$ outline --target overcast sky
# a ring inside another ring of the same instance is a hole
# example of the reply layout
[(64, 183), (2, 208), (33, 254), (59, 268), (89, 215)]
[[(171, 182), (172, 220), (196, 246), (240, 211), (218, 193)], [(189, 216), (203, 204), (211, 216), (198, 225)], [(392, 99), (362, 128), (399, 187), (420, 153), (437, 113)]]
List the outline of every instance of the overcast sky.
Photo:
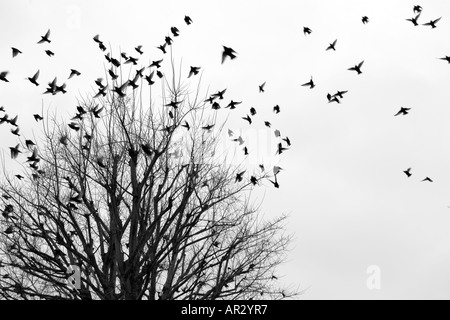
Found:
[[(280, 190), (267, 184), (261, 210), (269, 216), (289, 213), (288, 231), (295, 234), (287, 262), (280, 269), (281, 280), (308, 289), (300, 299), (450, 299), (450, 91), (450, 64), (438, 58), (450, 55), (450, 2), (446, 0), (420, 1), (336, 1), (332, 0), (298, 1), (210, 1), (113, 1), (9, 0), (0, 2), (0, 72), (8, 69), (10, 83), (0, 83), (0, 102), (11, 115), (18, 114), (24, 135), (38, 131), (31, 114), (40, 111), (42, 100), (45, 108), (57, 108), (60, 117), (68, 117), (76, 104), (76, 97), (90, 91), (95, 79), (104, 76), (104, 57), (91, 37), (97, 34), (116, 53), (120, 50), (136, 55), (133, 47), (143, 45), (145, 64), (162, 56), (156, 46), (162, 44), (171, 26), (178, 26), (180, 33), (173, 46), (174, 57), (183, 63), (186, 76), (190, 65), (202, 66), (202, 84), (212, 92), (227, 88), (227, 98), (244, 102), (228, 122), (233, 130), (242, 127), (251, 135), (264, 129), (263, 120), (268, 120), (292, 141), (292, 147), (278, 161), (283, 170), (279, 175)], [(41, 70), (40, 81), (45, 84), (54, 78), (67, 79), (71, 67), (79, 70), (83, 75), (68, 81), (68, 95), (42, 96), (43, 86), (35, 87), (23, 79)], [(442, 17), (435, 29), (422, 25), (415, 27), (406, 18), (413, 18), (413, 5), (423, 6), (420, 24)], [(368, 290), (368, 266), (379, 266), (381, 273), (381, 289)], [(222, 45), (232, 47), (239, 54), (235, 60), (220, 64)], [(249, 129), (242, 118), (252, 106), (258, 110), (256, 127)], [(15, 141), (3, 125), (1, 147), (6, 154)], [(325, 94), (348, 89), (340, 104), (328, 103)], [(36, 45), (37, 41), (50, 28), (52, 44)], [(346, 70), (364, 60), (361, 74)], [(409, 115), (393, 117), (401, 107), (411, 108)], [(300, 86), (312, 77), (317, 86), (313, 89)], [(12, 59), (11, 46), (19, 48), (24, 53)], [(248, 148), (261, 157), (260, 142)], [(187, 27), (183, 20), (186, 14), (192, 18), (193, 24)], [(324, 50), (337, 38), (336, 51)], [(280, 104), (281, 114), (273, 116), (272, 107)], [(259, 93), (257, 86), (266, 81), (265, 93)], [(51, 59), (43, 52), (49, 48), (56, 54)], [(304, 25), (313, 29), (310, 35), (303, 35)], [(412, 175), (409, 179), (402, 171), (410, 167)], [(364, 25), (361, 21), (363, 15), (369, 16), (369, 23)], [(434, 183), (420, 182), (427, 176), (433, 179)]]

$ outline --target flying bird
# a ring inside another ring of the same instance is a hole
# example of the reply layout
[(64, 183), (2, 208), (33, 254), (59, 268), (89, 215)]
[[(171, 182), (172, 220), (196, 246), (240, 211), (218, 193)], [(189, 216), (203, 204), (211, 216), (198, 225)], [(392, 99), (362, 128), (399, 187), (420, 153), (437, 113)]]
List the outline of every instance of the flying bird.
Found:
[(20, 136), (19, 131), (19, 127), (16, 127), (16, 129), (11, 129), (11, 132), (13, 135)]
[(283, 138), (282, 140), (286, 142), (288, 146), (291, 146), (291, 142), (289, 138), (287, 137)]
[(33, 116), (36, 122), (40, 121), (38, 120), (43, 120), (43, 117), (38, 114), (34, 114)]
[(19, 153), (21, 153), (20, 149), (19, 148), (19, 144), (18, 144), (14, 147), (9, 147), (10, 149), (11, 157), (12, 159), (16, 159)]
[(26, 148), (29, 149), (31, 148), (29, 147), (35, 146), (35, 143), (31, 140), (27, 139), (26, 141), (25, 139)]
[(419, 5), (415, 5), (413, 8), (413, 12), (416, 13), (416, 12), (419, 13), (421, 12), (423, 8)]
[(409, 179), (410, 176), (411, 178), (411, 174), (412, 175), (410, 171), (411, 171), (411, 168), (407, 168), (409, 169), (403, 171)]
[(188, 16), (186, 15), (184, 18), (185, 23), (188, 25), (190, 25), (192, 23), (192, 19)]
[(437, 58), (439, 59), (447, 61), (449, 64), (450, 62), (450, 56), (446, 56), (442, 58)]
[(329, 92), (327, 95), (328, 103), (335, 102), (340, 103), (339, 99), (335, 96), (334, 95), (332, 96)]
[(9, 82), (7, 78), (6, 80), (6, 76), (10, 73), (7, 71), (2, 71), (4, 72), (0, 72), (0, 80), (4, 81), (5, 82)]
[(274, 166), (273, 168), (273, 173), (275, 177), (281, 170), (282, 170), (284, 169), (278, 166)]
[(255, 108), (253, 106), (252, 108), (251, 106), (250, 111), (251, 116), (255, 116), (256, 114), (257, 113)]
[(168, 107), (178, 108), (179, 104), (183, 102), (181, 101), (171, 101), (170, 103), (164, 105)]
[(338, 98), (343, 99), (343, 95), (349, 91), (347, 90), (345, 91), (338, 91), (332, 96), (335, 97), (340, 97)]
[(223, 64), (226, 58), (227, 57), (228, 57), (232, 60), (236, 58), (236, 51), (229, 47), (223, 46), (222, 59), (222, 64)]
[(166, 47), (166, 43), (164, 43), (164, 44), (157, 47), (159, 49), (164, 53), (162, 54), (166, 54), (167, 52), (165, 48)]
[(15, 177), (20, 180), (22, 180), (24, 177), (22, 175), (18, 174), (16, 174)]
[(303, 27), (303, 29), (304, 35), (308, 34), (308, 35), (312, 33), (312, 30), (308, 27)]
[(197, 75), (199, 73), (200, 67), (196, 67), (192, 66), (191, 65), (188, 77), (189, 78), (194, 75)]
[(236, 102), (232, 100), (231, 101), (225, 108), (235, 109), (236, 107), (236, 105), (238, 105), (242, 103), (242, 101), (238, 102)]
[(369, 22), (369, 18), (367, 16), (363, 16), (362, 18), (362, 22), (363, 24), (367, 24)]
[(276, 154), (282, 154), (283, 150), (284, 151), (289, 149), (284, 147), (283, 148), (282, 143), (278, 143), (278, 145), (277, 149)]
[(277, 105), (273, 107), (273, 110), (276, 114), (280, 113), (280, 109), (279, 105)]
[(216, 98), (220, 98), (218, 99), (223, 100), (223, 96), (225, 93), (227, 89), (223, 89), (222, 91), (219, 91), (211, 96), (214, 98), (214, 99)]
[(171, 37), (167, 36), (165, 38), (165, 43), (170, 46), (171, 45), (173, 41)]
[(155, 83), (152, 79), (154, 75), (154, 71), (153, 71), (149, 74), (151, 75), (145, 76), (145, 78), (146, 80), (150, 86), (154, 84)]
[(409, 110), (412, 108), (407, 108), (401, 107), (401, 109), (393, 116), (403, 115), (407, 115)]
[(273, 181), (269, 179), (268, 180), (273, 184), (275, 188), (279, 188), (279, 185), (275, 176), (275, 181)]
[(15, 116), (15, 117), (7, 121), (10, 123), (10, 124), (16, 127), (17, 127), (17, 125), (18, 115)]
[(10, 48), (12, 49), (12, 56), (13, 58), (17, 56), (17, 55), (22, 53), (20, 50), (14, 47)]
[(220, 104), (217, 102), (213, 102), (212, 107), (210, 107), (214, 110), (217, 110), (221, 108)]
[(268, 121), (264, 121), (265, 126), (269, 127), (270, 128), (271, 127), (271, 123)]
[(362, 61), (357, 65), (355, 65), (355, 66), (348, 69), (348, 70), (352, 71), (356, 71), (358, 75), (359, 74), (361, 74), (362, 73), (361, 68), (364, 62), (364, 60)]
[(414, 26), (418, 26), (418, 18), (420, 17), (421, 13), (417, 14), (415, 17), (408, 19), (405, 20), (412, 22)]
[(185, 120), (184, 124), (183, 124), (180, 126), (187, 128), (185, 129), (190, 130), (190, 126), (188, 122), (186, 121)]
[(211, 125), (203, 126), (202, 129), (205, 130), (210, 131), (214, 126), (214, 124), (209, 124)]
[(427, 177), (425, 178), (420, 182), (433, 182), (433, 180), (431, 178)]
[(135, 49), (141, 56), (143, 54), (142, 47), (142, 45), (137, 45), (139, 46), (135, 47)]
[(41, 36), (41, 40), (36, 43), (40, 44), (46, 42), (50, 43), (52, 41), (49, 39), (50, 33), (50, 28), (44, 36)]
[(245, 170), (241, 172), (236, 174), (235, 182), (241, 182), (243, 179), (243, 174), (247, 171)]
[(40, 70), (39, 70), (31, 77), (26, 78), (32, 83), (37, 86), (39, 86), (38, 82), (37, 81), (38, 78), (40, 73)]
[(180, 36), (179, 35), (179, 29), (175, 27), (171, 27), (171, 29), (170, 29), (174, 37)]
[(249, 115), (245, 116), (247, 117), (243, 117), (241, 118), (249, 122), (249, 124), (252, 124), (252, 121)]
[(116, 80), (118, 78), (118, 74), (117, 76), (112, 69), (109, 69), (108, 72), (112, 79), (112, 80)]
[(265, 91), (264, 90), (264, 89), (266, 82), (265, 82), (260, 85), (259, 86), (259, 91), (260, 93)]
[(162, 72), (158, 70), (157, 69), (156, 75), (160, 78), (162, 78), (164, 76)]
[(80, 72), (74, 69), (71, 69), (70, 75), (69, 75), (68, 79), (70, 79), (74, 76), (80, 76), (81, 74)]
[(435, 27), (436, 29), (436, 24), (442, 17), (439, 18), (434, 20), (432, 20), (429, 22), (422, 25), (426, 26), (431, 26), (433, 30)]
[(335, 46), (337, 42), (337, 39), (335, 40), (331, 43), (329, 45), (326, 49), (326, 51), (328, 50), (332, 50), (331, 49), (335, 51), (335, 49), (336, 51)]
[(54, 52), (53, 52), (50, 50), (45, 50), (45, 53), (50, 57), (54, 56)]
[(313, 82), (313, 78), (311, 77), (310, 81), (301, 85), (302, 86), (309, 86), (311, 90), (312, 89), (315, 87), (315, 83)]

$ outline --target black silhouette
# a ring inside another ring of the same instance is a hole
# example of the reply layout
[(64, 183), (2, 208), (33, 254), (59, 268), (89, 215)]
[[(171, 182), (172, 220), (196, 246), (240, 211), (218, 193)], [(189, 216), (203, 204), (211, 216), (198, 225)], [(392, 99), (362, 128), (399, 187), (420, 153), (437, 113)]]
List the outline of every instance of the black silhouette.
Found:
[(420, 17), (421, 13), (417, 14), (415, 17), (408, 19), (405, 20), (412, 22), (414, 26), (418, 26), (418, 18)]
[(241, 172), (236, 174), (235, 182), (241, 182), (243, 179), (243, 174), (247, 171), (245, 170)]
[(162, 54), (166, 54), (167, 52), (165, 48), (166, 47), (166, 43), (164, 43), (164, 44), (157, 47), (159, 49), (164, 53)]
[(17, 56), (17, 55), (22, 53), (20, 50), (14, 47), (10, 48), (12, 49), (12, 56), (13, 58)]
[(9, 82), (6, 78), (6, 77), (9, 73), (8, 71), (4, 71), (0, 73), (0, 80), (4, 81), (5, 82)]
[(117, 76), (112, 69), (109, 69), (108, 72), (112, 79), (112, 80), (116, 80), (118, 78), (118, 74)]
[(369, 22), (369, 18), (367, 16), (363, 16), (362, 19), (363, 24), (367, 24)]
[(40, 121), (38, 120), (43, 120), (43, 117), (38, 114), (34, 114), (33, 116), (36, 122)]
[(289, 149), (284, 147), (283, 148), (282, 143), (278, 143), (277, 151), (276, 154), (282, 154), (282, 152), (287, 150)]
[(38, 78), (40, 73), (40, 70), (39, 70), (31, 77), (26, 78), (32, 83), (37, 86), (39, 86), (38, 82), (37, 81)]
[(174, 37), (175, 37), (179, 36), (179, 32), (178, 28), (174, 27), (170, 27), (172, 28), (170, 29)]
[(81, 74), (80, 72), (74, 69), (71, 69), (70, 75), (69, 75), (68, 79), (70, 79), (74, 76), (80, 76)]
[(142, 47), (142, 45), (137, 45), (139, 46), (135, 47), (135, 49), (141, 56), (143, 54)]
[(308, 34), (308, 35), (312, 33), (312, 30), (308, 27), (304, 27), (303, 29), (304, 35)]
[(291, 142), (289, 138), (287, 137), (283, 138), (282, 140), (286, 142), (288, 146), (291, 146)]
[(46, 42), (50, 43), (52, 41), (49, 39), (50, 33), (50, 28), (44, 36), (41, 36), (41, 40), (36, 43), (40, 44)]
[(273, 107), (273, 110), (276, 114), (280, 113), (280, 109), (279, 105), (277, 105)]
[(236, 51), (229, 47), (223, 46), (222, 60), (222, 64), (223, 64), (227, 56), (232, 60), (236, 58)]
[(416, 12), (419, 13), (421, 12), (423, 8), (419, 5), (415, 5), (413, 8), (413, 12), (416, 13)]
[(180, 126), (187, 128), (185, 129), (190, 130), (190, 127), (188, 122), (186, 121), (185, 120), (184, 124), (183, 124)]
[(11, 157), (12, 159), (16, 159), (19, 153), (21, 153), (20, 149), (19, 148), (19, 144), (18, 144), (14, 147), (9, 147), (11, 152)]
[(429, 22), (422, 25), (426, 26), (431, 26), (432, 29), (436, 28), (436, 23), (439, 22), (442, 17), (439, 18), (434, 20), (432, 20)]
[(331, 50), (331, 49), (335, 51), (335, 49), (336, 51), (335, 46), (337, 42), (337, 39), (335, 40), (331, 43), (329, 45), (326, 49), (327, 50)]
[(242, 117), (242, 119), (246, 120), (250, 123), (248, 124), (252, 124), (252, 121), (249, 115), (245, 116), (247, 117)]
[(337, 91), (333, 96), (333, 97), (337, 97), (341, 99), (343, 99), (343, 95), (349, 91)]
[(196, 67), (192, 66), (191, 65), (188, 77), (189, 78), (194, 75), (197, 75), (199, 73), (200, 67)]
[(210, 124), (210, 125), (203, 126), (202, 129), (205, 130), (210, 131), (214, 126), (214, 124)]
[(270, 128), (271, 127), (271, 123), (268, 121), (264, 121), (265, 126), (269, 127)]
[(251, 107), (250, 110), (250, 112), (251, 116), (257, 115), (255, 114), (257, 113), (255, 108)]
[(19, 127), (16, 127), (16, 129), (11, 129), (12, 134), (18, 136), (20, 136), (19, 131)]
[(401, 114), (402, 115), (407, 115), (409, 110), (412, 108), (407, 108), (401, 107), (401, 109), (393, 116), (397, 116)]
[(259, 91), (260, 93), (265, 91), (264, 90), (264, 89), (266, 82), (265, 82), (260, 85), (259, 86)]
[(409, 179), (410, 176), (411, 178), (411, 174), (412, 175), (410, 171), (411, 171), (411, 168), (407, 168), (409, 169), (403, 171)]
[(449, 64), (450, 62), (450, 56), (446, 56), (442, 58), (439, 58), (439, 59), (447, 61)]
[(172, 101), (168, 104), (165, 104), (165, 106), (172, 107), (176, 109), (177, 109), (179, 104), (183, 102), (181, 101)]
[(359, 75), (360, 74), (362, 73), (361, 68), (364, 62), (364, 60), (362, 61), (357, 65), (355, 65), (355, 66), (348, 69), (348, 70), (352, 71), (356, 71)]
[(45, 53), (50, 57), (54, 56), (54, 53), (50, 50), (45, 50)]
[(18, 115), (17, 115), (12, 119), (8, 120), (9, 123), (14, 126), (17, 127), (17, 125)]
[(138, 59), (130, 56), (129, 55), (128, 60), (125, 61), (125, 64), (132, 63), (133, 65), (137, 65), (137, 63)]
[(192, 23), (192, 19), (188, 16), (186, 16), (185, 15), (184, 20), (188, 26), (189, 25)]
[(238, 105), (242, 103), (242, 101), (238, 102), (236, 102), (232, 100), (231, 101), (225, 108), (235, 109), (236, 107), (236, 105)]
[(425, 178), (420, 182), (433, 182), (433, 180), (431, 178), (427, 177)]
[(275, 188), (279, 188), (279, 185), (277, 181), (277, 180), (275, 175), (275, 181), (273, 181), (269, 179), (268, 180), (273, 184)]
[(315, 87), (315, 83), (313, 82), (313, 78), (311, 77), (310, 81), (306, 83), (302, 84), (302, 86), (309, 86), (311, 90), (312, 89)]
[(165, 38), (165, 42), (167, 45), (171, 45), (173, 41), (169, 36), (166, 36)]
[(335, 96), (333, 94), (333, 96), (329, 93), (328, 92), (327, 97), (329, 103), (334, 102), (340, 103), (339, 99)]
[(156, 75), (160, 78), (162, 78), (164, 76), (162, 72), (158, 70), (157, 69)]
[(149, 74), (151, 75), (145, 76), (145, 78), (149, 85), (153, 85), (155, 83), (152, 79), (154, 75), (154, 71), (153, 71)]
[(215, 100), (215, 98), (219, 98), (221, 100), (223, 99), (223, 95), (224, 95), (227, 89), (223, 89), (222, 91), (218, 91), (218, 92), (210, 96), (213, 97)]
[(161, 64), (163, 60), (162, 58), (161, 60), (153, 61), (152, 62), (149, 66), (149, 68), (153, 67), (154, 65), (156, 68), (160, 68), (161, 66)]
[(244, 155), (248, 155), (249, 153), (248, 152), (248, 148), (245, 146), (243, 150), (244, 151)]

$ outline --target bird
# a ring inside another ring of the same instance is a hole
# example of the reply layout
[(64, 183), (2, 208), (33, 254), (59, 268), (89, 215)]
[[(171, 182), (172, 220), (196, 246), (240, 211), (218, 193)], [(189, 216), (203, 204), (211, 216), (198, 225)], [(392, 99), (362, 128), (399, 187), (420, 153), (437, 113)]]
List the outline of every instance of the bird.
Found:
[(311, 77), (310, 81), (301, 85), (302, 86), (309, 86), (311, 90), (312, 89), (315, 87), (315, 84), (312, 77)]
[(273, 173), (275, 177), (281, 170), (282, 170), (284, 169), (278, 166), (274, 166), (273, 168)]
[(446, 56), (442, 58), (437, 58), (439, 59), (447, 61), (449, 64), (450, 62), (450, 56)]
[(421, 13), (417, 14), (415, 17), (408, 19), (405, 20), (412, 22), (414, 26), (418, 26), (418, 21), (417, 23), (419, 16), (420, 18)]
[(16, 127), (17, 127), (17, 125), (18, 115), (15, 116), (15, 117), (7, 121), (10, 123), (10, 124)]
[(256, 177), (252, 176), (251, 175), (250, 182), (254, 185), (256, 185), (258, 181), (258, 179)]
[(186, 15), (184, 18), (185, 23), (188, 25), (190, 25), (192, 23), (192, 19), (188, 16)]
[(151, 156), (152, 154), (152, 153), (151, 149), (150, 144), (146, 143), (148, 144), (141, 144), (141, 147), (143, 151), (146, 155)]
[(408, 169), (403, 171), (409, 179), (410, 176), (411, 178), (411, 174), (412, 175), (410, 171), (411, 171), (412, 168), (408, 168)]
[(94, 115), (95, 118), (100, 118), (100, 113), (103, 111), (104, 107), (99, 108), (99, 105), (97, 105), (92, 109), (91, 110), (91, 111)]
[(40, 158), (38, 157), (37, 148), (34, 148), (32, 155), (26, 158), (28, 159), (27, 162), (33, 162), (35, 163), (40, 161)]
[(415, 5), (413, 8), (413, 12), (415, 13), (419, 13), (421, 12), (423, 8), (419, 5)]
[(241, 118), (249, 122), (249, 124), (252, 124), (252, 121), (249, 115), (245, 116), (247, 117), (243, 117)]
[(80, 72), (74, 69), (71, 69), (70, 75), (69, 75), (68, 79), (70, 79), (74, 76), (80, 76), (81, 74)]
[(9, 147), (10, 149), (11, 157), (12, 159), (16, 159), (19, 153), (21, 153), (20, 149), (19, 148), (19, 144), (18, 144), (14, 147)]
[(162, 58), (161, 60), (153, 61), (152, 62), (149, 66), (149, 68), (153, 67), (154, 65), (156, 68), (160, 68), (161, 66), (161, 64), (163, 60)]
[(420, 182), (433, 182), (433, 180), (431, 178), (427, 177), (426, 177)]
[(50, 57), (54, 56), (54, 52), (53, 52), (50, 50), (45, 50), (45, 53)]
[(20, 136), (19, 131), (19, 127), (15, 128), (17, 129), (11, 129), (12, 134), (17, 135), (15, 136)]
[(43, 120), (43, 117), (38, 114), (34, 114), (33, 116), (36, 122), (40, 121), (38, 120)]
[(164, 76), (162, 72), (158, 70), (157, 69), (156, 75), (160, 78), (162, 78)]
[(170, 103), (166, 104), (165, 105), (165, 106), (170, 107), (172, 107), (176, 109), (178, 108), (179, 104), (183, 102), (184, 101), (171, 101)]
[(127, 58), (129, 59), (125, 61), (125, 64), (132, 63), (133, 65), (137, 65), (137, 63), (138, 59), (130, 56), (130, 57)]
[(329, 45), (326, 49), (326, 51), (328, 50), (332, 50), (331, 49), (335, 51), (335, 49), (336, 51), (335, 46), (337, 42), (337, 39), (335, 40), (331, 43)]
[(0, 106), (0, 111), (3, 111), (4, 113), (5, 110), (3, 106)]
[(4, 116), (0, 118), (0, 124), (3, 124), (5, 122), (9, 122), (8, 116), (6, 113)]
[(41, 36), (41, 40), (40, 40), (36, 43), (41, 44), (45, 42), (51, 43), (50, 42), (52, 41), (49, 39), (50, 35), (50, 28), (44, 36)]
[(243, 150), (244, 151), (244, 155), (248, 155), (248, 148), (245, 146)]
[(255, 114), (257, 113), (255, 108), (253, 106), (252, 108), (251, 106), (250, 111), (251, 116), (257, 115)]
[(205, 130), (210, 131), (214, 126), (214, 124), (210, 124), (210, 125), (203, 126), (202, 129)]
[(363, 16), (362, 18), (362, 22), (363, 24), (367, 24), (369, 22), (369, 18), (367, 16)]
[(118, 78), (118, 74), (117, 76), (112, 69), (109, 69), (108, 72), (112, 79), (112, 80), (116, 80)]
[(280, 107), (281, 106), (277, 105), (273, 107), (273, 110), (276, 114), (280, 113)]
[(185, 120), (184, 124), (183, 124), (180, 126), (187, 128), (185, 129), (190, 130), (190, 126), (188, 122), (186, 121)]
[(401, 107), (400, 110), (393, 116), (397, 116), (401, 114), (402, 115), (407, 115), (408, 113), (408, 111), (412, 108), (407, 108)]
[(436, 28), (436, 24), (442, 17), (439, 18), (434, 20), (432, 20), (429, 22), (422, 25), (426, 26), (431, 26), (432, 29)]
[(32, 83), (37, 86), (39, 86), (39, 83), (37, 81), (38, 78), (40, 73), (40, 70), (39, 70), (31, 77), (26, 78)]
[(236, 56), (237, 52), (233, 49), (230, 47), (223, 46), (222, 59), (222, 64), (223, 64), (226, 58), (227, 57), (228, 57), (232, 60), (236, 58)]
[(174, 37), (180, 36), (179, 35), (179, 29), (175, 27), (171, 27), (170, 29)]
[(312, 33), (312, 30), (308, 27), (303, 27), (303, 29), (304, 35), (308, 34), (308, 35)]
[(142, 45), (138, 45), (138, 46), (134, 48), (141, 56), (143, 54), (142, 47)]
[(291, 142), (289, 138), (287, 137), (283, 138), (282, 140), (286, 142), (288, 146), (291, 146)]
[(338, 98), (343, 99), (343, 95), (349, 91), (347, 90), (345, 91), (338, 91), (332, 96), (335, 97), (340, 97)]
[(228, 129), (228, 133), (229, 137), (232, 137), (234, 134), (234, 132), (230, 129)]
[(16, 174), (15, 177), (20, 180), (22, 180), (24, 177), (22, 175), (18, 174)]
[(274, 132), (275, 137), (280, 137), (281, 135), (280, 131), (277, 129), (275, 129)]
[(106, 165), (104, 163), (104, 157), (100, 156), (98, 157), (97, 157), (96, 161), (98, 165), (102, 168), (106, 168)]
[(165, 38), (165, 43), (170, 46), (171, 45), (173, 41), (171, 37), (167, 36)]
[(23, 54), (21, 53), (23, 52), (18, 49), (14, 47), (10, 48), (12, 49), (12, 56), (13, 58), (17, 56), (19, 54)]
[(26, 141), (25, 139), (26, 148), (29, 149), (31, 148), (29, 147), (35, 146), (35, 143), (31, 140), (27, 139)]
[(232, 100), (230, 102), (225, 108), (235, 109), (236, 107), (236, 105), (238, 105), (242, 103), (242, 101), (236, 102)]
[(76, 123), (74, 122), (72, 122), (67, 125), (73, 130), (78, 131), (80, 130), (80, 126)]
[(68, 145), (68, 136), (66, 135), (62, 135), (59, 140), (60, 143), (66, 146)]
[(270, 128), (271, 127), (271, 123), (268, 121), (264, 121), (265, 126), (269, 127)]
[(283, 151), (288, 150), (288, 149), (282, 146), (282, 143), (278, 143), (277, 151), (276, 154), (282, 154)]
[(122, 98), (126, 96), (125, 92), (123, 91), (127, 88), (129, 80), (128, 82), (128, 80), (126, 81), (119, 87), (115, 86), (113, 89), (114, 92), (118, 94)]
[(334, 102), (340, 103), (340, 102), (337, 97), (333, 95), (333, 96), (329, 93), (328, 92), (327, 97), (329, 103)]
[(275, 188), (279, 188), (279, 185), (275, 176), (275, 181), (273, 181), (269, 179), (268, 180), (273, 184)]
[(200, 67), (196, 67), (192, 66), (191, 65), (188, 77), (189, 78), (194, 75), (197, 75), (199, 73)]
[(218, 91), (218, 92), (210, 96), (213, 97), (214, 99), (216, 98), (220, 98), (218, 99), (223, 100), (223, 96), (225, 93), (227, 89), (223, 89), (222, 91)]
[(154, 71), (153, 70), (150, 74), (150, 75), (145, 76), (146, 81), (147, 81), (150, 86), (154, 84), (155, 83), (152, 79), (154, 75)]
[(243, 174), (247, 171), (245, 170), (236, 174), (235, 182), (241, 182), (243, 179)]
[(6, 80), (6, 77), (9, 73), (9, 71), (3, 71), (1, 72), (0, 73), (0, 80), (1, 80), (5, 82), (9, 82), (7, 78)]
[(265, 82), (260, 85), (259, 86), (259, 91), (260, 93), (265, 91), (264, 90), (264, 89), (266, 82)]
[(357, 65), (355, 65), (355, 66), (348, 69), (348, 70), (352, 71), (356, 71), (359, 75), (360, 74), (362, 73), (361, 68), (364, 62), (364, 60), (362, 61)]
[(213, 102), (212, 107), (213, 110), (217, 110), (221, 108), (219, 103), (215, 102)]
[(165, 48), (166, 47), (166, 43), (164, 43), (164, 44), (157, 47), (159, 49), (164, 53), (162, 54), (166, 54), (167, 52)]

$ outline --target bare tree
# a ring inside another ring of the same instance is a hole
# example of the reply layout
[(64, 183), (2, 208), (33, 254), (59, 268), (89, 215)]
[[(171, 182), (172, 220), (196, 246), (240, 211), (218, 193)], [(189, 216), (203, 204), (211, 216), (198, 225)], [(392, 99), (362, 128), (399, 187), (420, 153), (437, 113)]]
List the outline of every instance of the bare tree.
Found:
[[(290, 239), (284, 230), (285, 216), (266, 221), (249, 201), (251, 188), (270, 175), (264, 170), (250, 179), (244, 168), (224, 161), (227, 151), (220, 147), (223, 125), (204, 98), (200, 98), (200, 85), (192, 93), (189, 86), (175, 70), (172, 60), (172, 78), (161, 77), (162, 99), (152, 97), (152, 73), (145, 77), (140, 69), (126, 80), (113, 79), (107, 74), (105, 83), (97, 82), (99, 92), (80, 99), (75, 116), (68, 125), (47, 114), (42, 124), (43, 139), (34, 146), (21, 142), (19, 160), (29, 153), (23, 175), (25, 179), (19, 181), (4, 168), (5, 177), (0, 184), (2, 208), (0, 240), (0, 296), (5, 299), (276, 299), (295, 296), (297, 292), (280, 286), (275, 269), (284, 260)], [(111, 66), (116, 73), (123, 74), (122, 69)], [(73, 285), (69, 280), (80, 281), (80, 286)]]

